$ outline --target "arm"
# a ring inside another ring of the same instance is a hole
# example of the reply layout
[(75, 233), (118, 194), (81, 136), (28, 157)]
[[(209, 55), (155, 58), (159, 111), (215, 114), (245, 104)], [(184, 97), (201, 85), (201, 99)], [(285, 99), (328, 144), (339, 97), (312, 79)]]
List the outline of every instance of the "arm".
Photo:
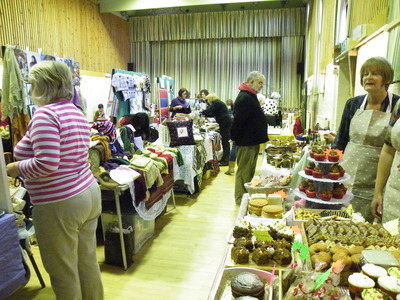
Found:
[(384, 144), (380, 156), (377, 173), (374, 196), (373, 200), (371, 204), (372, 213), (376, 218), (381, 218), (383, 206), (383, 190), (385, 186), (390, 173), (391, 166), (393, 161), (396, 149), (386, 144)]

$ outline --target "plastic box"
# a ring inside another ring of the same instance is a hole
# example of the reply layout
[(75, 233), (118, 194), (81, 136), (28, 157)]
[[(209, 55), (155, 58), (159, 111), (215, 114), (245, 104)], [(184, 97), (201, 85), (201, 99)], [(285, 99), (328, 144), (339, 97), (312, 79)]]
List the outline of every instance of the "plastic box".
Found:
[[(127, 213), (123, 212), (121, 217), (123, 225), (123, 228), (128, 228), (126, 227), (132, 226), (133, 232), (133, 238), (134, 252), (135, 254), (139, 251), (146, 241), (150, 239), (154, 235), (155, 227), (155, 220), (145, 220), (140, 217), (137, 213)], [(111, 226), (118, 227), (118, 219), (116, 213), (112, 211), (104, 211), (101, 215), (102, 227), (104, 234)]]

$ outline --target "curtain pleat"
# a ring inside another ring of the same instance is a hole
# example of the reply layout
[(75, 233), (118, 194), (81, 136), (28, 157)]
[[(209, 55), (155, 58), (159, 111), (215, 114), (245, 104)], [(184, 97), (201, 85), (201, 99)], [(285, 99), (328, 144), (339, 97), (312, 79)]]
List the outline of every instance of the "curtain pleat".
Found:
[[(132, 60), (136, 66), (136, 71), (149, 74), (152, 79), (152, 85), (156, 86), (156, 77), (163, 75), (172, 76), (175, 82), (175, 91), (183, 87), (188, 88), (193, 99), (202, 88), (214, 92), (223, 100), (235, 99), (238, 93), (238, 87), (240, 83), (245, 81), (249, 72), (257, 70), (263, 73), (266, 77), (266, 82), (262, 93), (269, 97), (272, 92), (278, 92), (282, 95), (281, 106), (285, 108), (300, 107), (301, 76), (297, 72), (297, 64), (303, 61), (304, 51), (305, 9), (279, 9), (277, 10), (265, 10), (167, 15), (144, 17), (135, 17), (130, 19), (132, 44)], [(153, 92), (152, 97), (158, 98)]]

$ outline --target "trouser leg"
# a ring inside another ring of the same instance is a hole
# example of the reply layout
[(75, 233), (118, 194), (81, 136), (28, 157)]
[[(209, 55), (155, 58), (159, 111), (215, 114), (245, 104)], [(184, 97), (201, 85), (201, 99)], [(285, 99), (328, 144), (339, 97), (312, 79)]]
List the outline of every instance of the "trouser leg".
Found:
[(237, 168), (235, 180), (235, 200), (236, 204), (240, 204), (243, 194), (247, 192), (245, 191), (244, 183), (251, 181), (254, 176), (258, 157), (259, 145), (253, 146), (236, 146), (236, 158)]

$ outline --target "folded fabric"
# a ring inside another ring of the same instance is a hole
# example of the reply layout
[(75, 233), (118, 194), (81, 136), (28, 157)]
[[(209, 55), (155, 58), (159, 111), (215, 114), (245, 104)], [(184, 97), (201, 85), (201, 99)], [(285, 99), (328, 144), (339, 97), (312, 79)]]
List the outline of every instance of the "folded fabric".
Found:
[(113, 180), (122, 185), (133, 181), (140, 176), (141, 176), (139, 173), (125, 165), (122, 165), (117, 168), (113, 170), (110, 171), (110, 175)]

